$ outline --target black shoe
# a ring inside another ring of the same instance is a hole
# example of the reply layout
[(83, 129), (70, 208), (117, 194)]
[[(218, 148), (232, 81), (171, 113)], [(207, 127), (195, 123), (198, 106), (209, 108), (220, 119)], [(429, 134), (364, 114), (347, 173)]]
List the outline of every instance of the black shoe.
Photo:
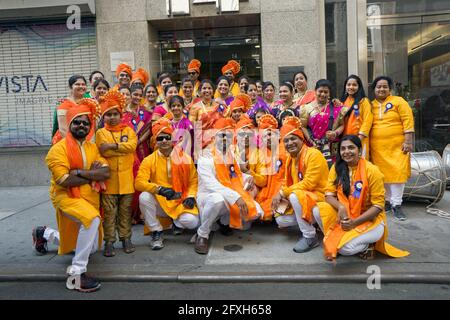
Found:
[(234, 233), (232, 228), (229, 227), (229, 225), (225, 225), (223, 224), (219, 221), (217, 221), (218, 224), (220, 228), (219, 229), (220, 233), (225, 236), (230, 236)]
[(46, 228), (45, 226), (38, 226), (32, 230), (33, 246), (39, 255), (45, 255), (48, 251), (47, 245), (47, 241), (44, 237), (44, 233)]
[(391, 210), (392, 208), (390, 203), (389, 202), (385, 202), (385, 212), (387, 213), (391, 212)]
[(80, 286), (79, 288), (73, 287), (74, 288), (71, 290), (75, 290), (80, 292), (87, 293), (94, 292), (100, 289), (101, 285), (99, 281), (96, 279), (88, 276), (84, 273), (80, 275)]
[(403, 212), (401, 208), (401, 206), (395, 206), (392, 208), (393, 214), (395, 219), (399, 221), (405, 221), (407, 219), (405, 214)]
[(161, 231), (154, 231), (151, 236), (152, 238), (150, 243), (152, 251), (153, 250), (159, 250), (163, 248), (164, 247), (162, 235), (164, 233)]
[(172, 231), (173, 235), (180, 235), (182, 234), (184, 229), (182, 228), (177, 227), (174, 222), (172, 225)]

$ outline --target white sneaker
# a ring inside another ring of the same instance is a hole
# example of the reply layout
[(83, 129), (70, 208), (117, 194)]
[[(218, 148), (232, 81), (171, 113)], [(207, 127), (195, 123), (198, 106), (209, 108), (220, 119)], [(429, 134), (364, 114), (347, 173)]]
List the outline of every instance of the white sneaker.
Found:
[(164, 246), (162, 236), (163, 231), (154, 231), (151, 236), (152, 238), (150, 244), (152, 250), (159, 250), (163, 248)]

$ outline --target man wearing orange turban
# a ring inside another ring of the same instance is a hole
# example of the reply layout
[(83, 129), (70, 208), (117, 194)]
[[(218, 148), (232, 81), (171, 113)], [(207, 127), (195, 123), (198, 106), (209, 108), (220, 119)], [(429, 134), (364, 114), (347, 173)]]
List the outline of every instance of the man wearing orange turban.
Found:
[(103, 96), (100, 106), (102, 118), (104, 122), (105, 126), (96, 132), (96, 143), (102, 156), (106, 158), (111, 169), (111, 176), (107, 183), (107, 187), (101, 198), (104, 215), (104, 237), (105, 243), (103, 255), (107, 257), (111, 257), (115, 255), (114, 248), (114, 243), (116, 240), (116, 229), (125, 253), (133, 253), (135, 249), (131, 241), (132, 231), (132, 204), (134, 192), (134, 186), (133, 165), (135, 158), (135, 152), (137, 145), (137, 137), (133, 129), (126, 125), (121, 123), (122, 113), (126, 105), (125, 97), (119, 92), (115, 90), (111, 90)]
[(214, 223), (217, 221), (219, 225), (229, 224), (231, 228), (247, 230), (246, 229), (250, 228), (252, 222), (260, 217), (262, 210), (258, 204), (254, 201), (248, 192), (244, 190), (244, 180), (232, 147), (233, 137), (233, 121), (229, 118), (218, 118), (212, 126), (216, 131), (214, 137), (198, 159), (199, 191), (198, 189), (197, 201), (201, 216), (201, 226), (198, 228), (195, 243), (195, 251), (200, 254), (206, 254), (209, 249), (208, 238)]
[[(230, 91), (233, 96), (237, 96), (240, 92), (240, 89), (238, 84), (234, 81), (237, 75), (240, 71), (241, 69), (240, 65), (237, 61), (233, 60), (229, 60), (226, 65), (222, 67), (221, 72), (222, 70), (222, 75), (226, 76), (230, 81), (231, 82), (230, 87)], [(220, 95), (217, 89), (214, 97), (216, 98), (220, 97)]]
[(139, 83), (144, 87), (146, 86), (149, 80), (149, 76), (148, 72), (144, 69), (142, 68), (138, 68), (133, 74), (131, 80), (131, 84), (138, 83)]
[(245, 115), (247, 111), (251, 106), (251, 99), (247, 94), (243, 94), (239, 93), (234, 99), (231, 103), (229, 108), (230, 110), (230, 116), (236, 124), (237, 123), (238, 123), (244, 113)]
[(118, 90), (119, 87), (124, 86), (130, 86), (130, 84), (132, 76), (132, 70), (131, 66), (125, 63), (121, 63), (117, 66), (115, 75), (119, 82), (114, 88), (114, 89)]
[(197, 194), (198, 184), (197, 172), (191, 157), (184, 152), (180, 146), (173, 146), (172, 137), (173, 131), (171, 123), (167, 118), (161, 118), (153, 124), (152, 133), (156, 140), (156, 150), (141, 163), (135, 182), (135, 189), (142, 192), (139, 198), (140, 210), (144, 213), (146, 226), (151, 230), (151, 250), (158, 250), (164, 248), (162, 235), (163, 227), (158, 217), (171, 218), (173, 222), (173, 228), (174, 234), (180, 234), (184, 228), (193, 229), (197, 228), (199, 221), (195, 198)]
[(201, 63), (198, 59), (195, 59), (191, 60), (188, 66), (188, 75), (190, 78), (194, 83), (194, 87), (193, 96), (196, 97), (198, 96), (198, 91), (200, 84), (199, 78), (200, 74)]
[(287, 117), (281, 129), (281, 137), (288, 155), (285, 166), (285, 180), (279, 193), (274, 196), (272, 203), (272, 210), (276, 212), (279, 208), (280, 202), (288, 200), (294, 212), (291, 210), (283, 215), (275, 214), (276, 220), (280, 228), (298, 225), (303, 235), (294, 247), (294, 251), (300, 253), (306, 252), (319, 245), (319, 242), (314, 225), (313, 211), (318, 211), (317, 202), (324, 201), (324, 193), (327, 182), (328, 172), (328, 166), (326, 161), (321, 152), (314, 148), (309, 148), (304, 141), (305, 138), (301, 129), (301, 121), (296, 117)]
[(36, 227), (33, 231), (33, 240), (35, 249), (41, 254), (47, 253), (47, 241), (59, 245), (58, 254), (65, 254), (75, 251), (71, 266), (67, 268), (68, 275), (67, 288), (85, 292), (92, 292), (100, 289), (100, 284), (97, 280), (86, 275), (89, 255), (97, 250), (101, 245), (103, 236), (99, 208), (100, 197), (98, 191), (100, 186), (104, 186), (103, 182), (109, 178), (110, 172), (106, 160), (102, 158), (95, 144), (89, 141), (93, 134), (94, 115), (98, 110), (98, 105), (93, 99), (83, 99), (77, 105), (67, 111), (67, 121), (69, 129), (67, 136), (51, 147), (46, 157), (46, 163), (51, 173), (50, 197), (55, 208), (59, 232), (53, 229), (45, 227)]

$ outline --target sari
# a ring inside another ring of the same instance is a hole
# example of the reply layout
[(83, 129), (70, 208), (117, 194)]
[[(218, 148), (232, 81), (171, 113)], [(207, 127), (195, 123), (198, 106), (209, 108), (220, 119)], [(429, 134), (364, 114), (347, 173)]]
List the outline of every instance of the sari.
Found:
[(194, 126), (188, 118), (184, 114), (181, 119), (177, 121), (173, 119), (173, 114), (171, 112), (165, 115), (171, 122), (173, 130), (174, 128), (173, 138), (173, 142), (182, 148), (184, 152), (192, 157), (194, 148), (193, 147)]
[(251, 118), (254, 118), (258, 110), (263, 110), (267, 113), (270, 114), (271, 110), (270, 108), (264, 101), (261, 97), (257, 96), (256, 101), (256, 103), (247, 111), (247, 115)]

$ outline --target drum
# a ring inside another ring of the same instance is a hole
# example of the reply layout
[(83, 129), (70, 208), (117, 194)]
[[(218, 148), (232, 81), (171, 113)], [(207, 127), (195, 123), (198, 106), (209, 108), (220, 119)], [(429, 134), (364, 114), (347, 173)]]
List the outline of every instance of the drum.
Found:
[(441, 200), (446, 190), (447, 177), (443, 162), (438, 152), (434, 151), (428, 151), (422, 152), (411, 153), (411, 178), (406, 182), (403, 198), (406, 200), (427, 200), (433, 203), (433, 204)]
[(442, 156), (446, 172), (447, 178), (447, 187), (450, 187), (450, 144), (448, 144), (444, 150), (443, 152), (443, 156)]

